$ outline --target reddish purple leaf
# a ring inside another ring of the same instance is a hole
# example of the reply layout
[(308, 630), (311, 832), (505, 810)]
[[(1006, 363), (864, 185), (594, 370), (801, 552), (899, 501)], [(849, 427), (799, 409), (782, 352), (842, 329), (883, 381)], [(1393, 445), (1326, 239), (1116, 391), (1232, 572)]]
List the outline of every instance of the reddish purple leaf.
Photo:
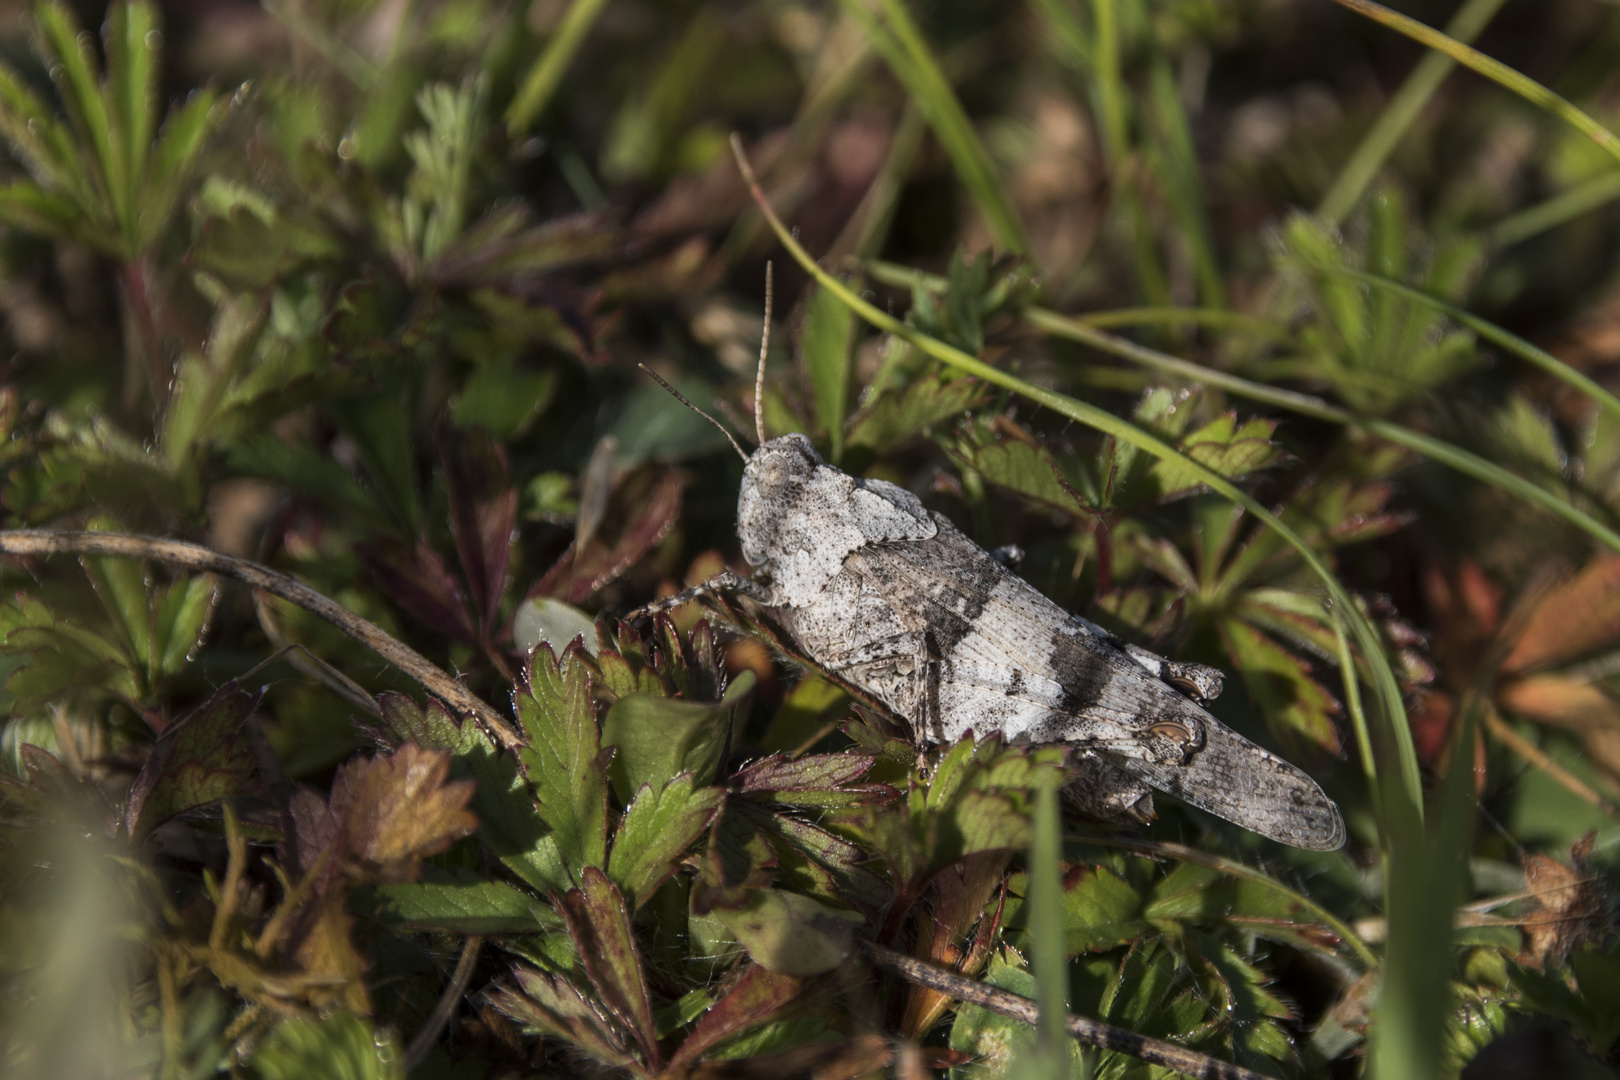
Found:
[(143, 835), (157, 825), (184, 812), (257, 788), (258, 749), (247, 721), (263, 694), (249, 695), (232, 683), (227, 683), (198, 708), (168, 728), (154, 746), (127, 796), (122, 820), (132, 835)]
[(604, 522), (584, 551), (571, 547), (533, 588), (529, 595), (548, 595), (577, 605), (625, 573), (665, 538), (679, 516), (683, 483), (673, 468), (651, 467), (635, 472), (618, 487)]
[(487, 640), (493, 628), (506, 583), (518, 497), (510, 482), (506, 451), (480, 430), (445, 439), (442, 456), (445, 471), (451, 524), (458, 555), (479, 615), (481, 635)]
[(756, 964), (711, 1008), (705, 1013), (678, 1049), (671, 1062), (672, 1070), (694, 1062), (715, 1045), (749, 1028), (774, 1019), (793, 1002), (807, 984), (805, 979), (771, 973)]
[(659, 1070), (660, 1055), (647, 987), (627, 907), (619, 891), (599, 868), (590, 865), (581, 872), (581, 886), (564, 894), (557, 906), (575, 942), (580, 961), (603, 1003), (612, 1011), (619, 1022), (629, 1029), (654, 1072)]
[(470, 646), (478, 643), (477, 632), (459, 585), (438, 554), (423, 541), (412, 547), (391, 539), (373, 544), (356, 545), (356, 550), (385, 594), (394, 602), (431, 628), (451, 635)]

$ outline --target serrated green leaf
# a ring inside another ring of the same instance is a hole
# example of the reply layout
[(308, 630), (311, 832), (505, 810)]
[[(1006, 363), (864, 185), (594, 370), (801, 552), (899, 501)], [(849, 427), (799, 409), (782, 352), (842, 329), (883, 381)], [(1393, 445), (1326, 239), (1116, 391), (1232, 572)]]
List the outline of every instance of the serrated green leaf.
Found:
[[(1183, 438), (1177, 445), (1188, 457), (1227, 479), (1239, 479), (1255, 471), (1278, 464), (1286, 457), (1271, 440), (1276, 426), (1274, 421), (1255, 418), (1239, 424), (1235, 413), (1227, 413)], [(1195, 490), (1202, 486), (1197, 477), (1180, 464), (1168, 461), (1157, 461), (1149, 473), (1158, 483), (1162, 497), (1167, 498)]]
[(569, 656), (560, 664), (547, 648), (533, 652), (525, 681), (514, 696), (517, 714), (527, 745), (518, 751), (543, 821), (550, 829), (560, 860), (575, 881), (584, 868), (606, 866), (607, 763), (603, 752), (584, 665)]
[(901, 389), (885, 391), (853, 419), (846, 444), (851, 453), (858, 451), (868, 459), (887, 450), (907, 438), (924, 433), (935, 424), (958, 417), (981, 399), (983, 392), (981, 384), (971, 379), (945, 380), (937, 376), (928, 376)]
[(1142, 898), (1134, 888), (1106, 867), (1095, 866), (1081, 872), (1066, 883), (1063, 895), (1063, 913), (1067, 952), (1072, 956), (1084, 951), (1106, 949), (1134, 940), (1145, 928)]
[(581, 963), (602, 1001), (640, 1046), (645, 1059), (656, 1070), (660, 1055), (647, 985), (628, 910), (620, 892), (597, 866), (587, 866), (580, 874), (581, 885), (563, 895), (560, 911), (575, 942)]
[(964, 460), (988, 482), (1016, 493), (1047, 508), (1071, 515), (1079, 515), (1096, 503), (1088, 478), (1077, 482), (1067, 476), (1075, 490), (1088, 500), (1084, 506), (1062, 485), (1054, 471), (1056, 460), (1046, 448), (1016, 439), (985, 443), (964, 456)]
[(471, 806), (480, 821), (478, 839), (525, 883), (539, 890), (565, 890), (573, 880), (539, 812), (534, 793), (512, 756), (501, 751), (475, 722), (457, 720), (434, 698), (424, 708), (402, 694), (386, 693), (378, 696), (383, 713), (379, 728), (388, 741), (396, 745), (413, 741), (424, 747), (450, 750), (455, 757), (453, 776), (466, 776), (477, 782)]
[(484, 878), (465, 870), (452, 873), (427, 869), (421, 881), (380, 885), (354, 898), (357, 906), (384, 924), (417, 930), (432, 930), (465, 934), (499, 934), (559, 930), (563, 923), (550, 905), (504, 882)]
[(724, 797), (720, 788), (696, 787), (693, 776), (682, 772), (657, 791), (645, 783), (626, 810), (612, 841), (607, 873), (618, 886), (632, 910), (639, 909), (674, 872), (676, 864), (688, 847), (706, 832)]

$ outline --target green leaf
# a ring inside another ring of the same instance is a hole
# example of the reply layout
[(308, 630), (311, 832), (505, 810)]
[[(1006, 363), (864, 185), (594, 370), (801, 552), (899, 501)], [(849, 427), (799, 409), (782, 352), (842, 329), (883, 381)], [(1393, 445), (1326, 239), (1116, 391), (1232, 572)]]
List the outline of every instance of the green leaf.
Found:
[[(949, 1043), (951, 1049), (972, 1054), (974, 1059), (957, 1068), (962, 1076), (978, 1080), (989, 1080), (1020, 1075), (1012, 1070), (1016, 1060), (1025, 1058), (1037, 1041), (1034, 1026), (965, 1002), (958, 1007), (951, 1027)], [(981, 980), (988, 985), (1032, 999), (1036, 991), (1035, 979), (1016, 952), (1008, 949), (994, 954)], [(1079, 1044), (1070, 1039), (1068, 1053), (1069, 1075), (1090, 1075)]]
[(865, 921), (859, 914), (832, 909), (807, 896), (773, 889), (749, 890), (747, 904), (740, 908), (714, 908), (714, 913), (757, 964), (769, 971), (783, 975), (805, 977), (830, 971), (844, 961), (852, 952), (854, 931)]
[[(146, 182), (138, 203), (141, 229), (138, 238), (143, 249), (155, 242), (173, 214), (182, 193), (193, 177), (202, 152), (210, 137), (232, 113), (237, 99), (222, 101), (213, 90), (199, 89), (192, 92), (181, 107), (166, 119), (150, 152), (150, 160), (146, 167)], [(277, 247), (288, 247), (289, 237), (277, 236)], [(296, 239), (304, 241), (304, 234), (295, 232)], [(142, 143), (143, 154), (148, 143)]]
[[(1235, 412), (1229, 412), (1183, 438), (1177, 445), (1187, 457), (1226, 478), (1236, 480), (1261, 469), (1277, 465), (1286, 458), (1271, 440), (1277, 424), (1273, 421), (1255, 418), (1239, 424)], [(1158, 460), (1151, 471), (1165, 499), (1202, 487), (1198, 478), (1177, 463)]]
[(338, 1012), (318, 1020), (294, 1015), (275, 1026), (252, 1057), (252, 1069), (263, 1080), (405, 1080), (404, 1055), (384, 1030), (374, 1030), (368, 1021), (349, 1012)]
[(886, 451), (907, 438), (922, 434), (937, 423), (958, 418), (982, 398), (984, 389), (975, 379), (947, 379), (929, 375), (900, 390), (887, 390), (852, 420), (847, 445), (851, 452), (859, 450), (865, 460)]
[(883, 19), (881, 25), (861, 0), (842, 0), (841, 7), (862, 29), (926, 117), (967, 190), (1003, 251), (1021, 255), (1029, 250), (1028, 236), (1014, 208), (1002, 189), (995, 166), (929, 46), (901, 0), (878, 0)]
[(27, 663), (13, 670), (5, 686), (19, 704), (27, 706), (78, 693), (107, 691), (133, 702), (140, 697), (140, 674), (134, 669), (124, 647), (69, 620), (60, 620), (38, 600), (19, 594), (15, 607), (0, 609), (0, 629), (5, 630), (4, 645), (6, 653), (29, 653)]
[(541, 819), (549, 826), (558, 855), (571, 878), (577, 882), (584, 868), (606, 866), (607, 756), (602, 749), (584, 663), (566, 653), (560, 664), (546, 647), (533, 652), (525, 681), (514, 696), (518, 719), (528, 744), (518, 752), (535, 795)]
[(615, 794), (627, 803), (644, 784), (662, 790), (678, 773), (689, 772), (700, 785), (713, 780), (738, 705), (747, 700), (754, 686), (753, 673), (746, 671), (733, 680), (722, 701), (709, 705), (642, 693), (627, 693), (612, 705), (603, 724), (602, 742), (618, 748), (609, 770)]
[(1132, 941), (1145, 929), (1142, 899), (1135, 889), (1108, 868), (1098, 865), (1081, 871), (1066, 881), (1063, 898), (1065, 940), (1069, 955), (1109, 948)]
[(1311, 675), (1309, 664), (1248, 623), (1233, 619), (1224, 619), (1218, 624), (1222, 637), (1246, 684), (1266, 719), (1269, 728), (1283, 744), (1290, 756), (1300, 757), (1312, 754), (1337, 754), (1340, 744), (1333, 718), (1340, 712), (1339, 702)]
[(1046, 508), (1070, 515), (1077, 515), (1097, 504), (1089, 479), (1076, 484), (1066, 471), (1064, 477), (1086, 500), (1082, 504), (1058, 479), (1056, 458), (1046, 448), (1018, 439), (985, 442), (966, 453), (958, 453), (958, 459), (978, 473), (986, 481), (1013, 492)]
[(490, 934), (519, 933), (561, 929), (561, 921), (550, 905), (504, 882), (481, 877), (465, 869), (452, 874), (428, 868), (422, 881), (379, 885), (365, 894), (355, 894), (355, 905), (384, 924), (414, 930), (431, 930), (464, 934)]
[(413, 741), (426, 748), (450, 750), (455, 756), (453, 775), (469, 777), (477, 782), (471, 806), (479, 820), (478, 839), (524, 882), (537, 889), (548, 891), (566, 889), (573, 881), (568, 868), (564, 866), (554, 837), (548, 834), (533, 792), (513, 757), (501, 751), (476, 723), (456, 719), (439, 701), (430, 698), (425, 709), (403, 694), (385, 693), (378, 697), (383, 713), (379, 732), (395, 746)]
[(699, 1060), (716, 1045), (742, 1032), (766, 1022), (778, 1015), (798, 996), (804, 985), (801, 980), (772, 972), (756, 965), (749, 968), (743, 975), (700, 1019), (677, 1050), (671, 1062), (671, 1071)]
[(123, 812), (124, 825), (132, 836), (141, 836), (176, 815), (244, 794), (256, 787), (259, 749), (248, 721), (263, 695), (248, 695), (230, 682), (195, 711), (173, 724), (158, 740), (130, 790)]
[(614, 835), (607, 870), (633, 910), (641, 908), (672, 874), (687, 848), (705, 834), (724, 798), (720, 788), (696, 787), (693, 776), (682, 772), (658, 790), (645, 783), (626, 810)]
[(123, 205), (132, 211), (137, 208), (158, 109), (157, 78), (159, 33), (157, 15), (148, 3), (126, 0), (111, 6), (103, 30), (107, 67), (103, 92), (114, 138), (114, 147), (126, 185), (121, 195)]
[(817, 287), (807, 302), (804, 326), (799, 345), (801, 356), (809, 374), (819, 425), (827, 431), (830, 443), (830, 460), (837, 465), (843, 454), (845, 416), (847, 408), (851, 356), (855, 324), (854, 313), (833, 293)]
[(98, 194), (110, 209), (119, 251), (126, 259), (135, 254), (129, 245), (130, 214), (128, 173), (121, 155), (114, 149), (112, 128), (97, 76), (95, 55), (88, 36), (82, 34), (69, 8), (54, 0), (37, 5), (36, 18), (45, 46), (58, 62), (50, 70), (79, 141), (90, 147), (95, 163)]

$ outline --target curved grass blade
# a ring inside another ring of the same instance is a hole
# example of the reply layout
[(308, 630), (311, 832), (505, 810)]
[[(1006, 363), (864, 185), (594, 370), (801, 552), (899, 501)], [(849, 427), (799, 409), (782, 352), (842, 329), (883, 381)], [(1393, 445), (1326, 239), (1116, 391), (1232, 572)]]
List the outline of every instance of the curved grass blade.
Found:
[(1380, 805), (1391, 820), (1384, 822), (1385, 830), (1400, 817), (1402, 826), (1422, 829), (1421, 788), (1417, 760), (1398, 683), (1384, 653), (1376, 632), (1323, 560), (1296, 532), (1249, 495), (1224, 478), (1132, 424), (1104, 410), (1059, 393), (1039, 388), (911, 327), (859, 297), (813, 259), (773, 212), (734, 136), (732, 148), (752, 194), (771, 227), (793, 258), (828, 291), (833, 292), (873, 327), (896, 336), (943, 363), (1018, 394), (1053, 411), (1138, 448), (1159, 459), (1176, 463), (1206, 486), (1239, 505), (1281, 536), (1302, 558), (1350, 620), (1357, 643), (1371, 666), (1383, 724), (1384, 752), (1393, 758), (1393, 767), (1379, 774), (1388, 791), (1381, 793)]
[(1552, 113), (1586, 135), (1608, 154), (1620, 161), (1620, 138), (1595, 119), (1555, 92), (1502, 63), (1416, 20), (1369, 0), (1334, 0), (1339, 4), (1407, 36), (1429, 48), (1434, 49), (1521, 96), (1528, 101)]
[[(1362, 417), (1314, 395), (1273, 387), (1188, 361), (1097, 330), (1086, 317), (1071, 317), (1033, 306), (1024, 311), (1025, 320), (1039, 329), (1142, 365), (1225, 390), (1229, 393), (1330, 423), (1356, 427), (1540, 507), (1564, 519), (1610, 549), (1620, 552), (1620, 534), (1554, 493), (1543, 490), (1521, 476), (1457, 446), (1386, 420)], [(1438, 306), (1486, 337), (1544, 367), (1549, 362), (1587, 384), (1591, 381), (1527, 342), (1415, 289), (1413, 297)], [(919, 279), (930, 285), (935, 280), (890, 264), (868, 263), (864, 266), (875, 280), (908, 286)], [(1591, 383), (1598, 392), (1613, 401), (1612, 395)], [(1410, 287), (1390, 282), (1403, 290)]]
[(1282, 408), (1323, 421), (1356, 427), (1516, 496), (1562, 518), (1612, 550), (1620, 551), (1620, 535), (1565, 499), (1492, 462), (1459, 447), (1386, 420), (1362, 417), (1315, 396), (1264, 385), (1178, 358), (1096, 330), (1078, 321), (1044, 309), (1032, 308), (1025, 311), (1026, 322), (1051, 333), (1152, 368), (1218, 387), (1238, 396)]
[[(1351, 211), (1423, 108), (1453, 69), (1457, 61), (1442, 52), (1430, 52), (1418, 63), (1360, 142), (1319, 204), (1315, 216), (1336, 225)], [(1465, 44), (1476, 38), (1506, 0), (1468, 0), (1447, 24), (1445, 32), (1452, 39)]]
[(839, 0), (844, 10), (864, 31), (926, 117), (1001, 249), (1018, 256), (1029, 252), (1028, 234), (1000, 185), (995, 166), (923, 36), (901, 0), (877, 0), (884, 18), (881, 24), (860, 0)]

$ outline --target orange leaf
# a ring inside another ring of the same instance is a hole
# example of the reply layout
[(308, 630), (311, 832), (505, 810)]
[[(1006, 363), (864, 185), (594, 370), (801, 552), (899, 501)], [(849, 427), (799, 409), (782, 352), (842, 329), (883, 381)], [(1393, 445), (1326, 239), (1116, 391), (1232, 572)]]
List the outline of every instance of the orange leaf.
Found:
[(1514, 673), (1534, 670), (1570, 661), (1620, 638), (1620, 556), (1609, 555), (1596, 558), (1573, 576), (1555, 586), (1541, 597), (1502, 668), (1504, 672)]
[(414, 878), (419, 858), (444, 851), (456, 840), (475, 831), (477, 818), (465, 808), (475, 788), (471, 781), (446, 782), (452, 756), (448, 750), (426, 750), (414, 743), (406, 743), (393, 754), (347, 764), (338, 770), (330, 801), (332, 812), (341, 821), (351, 854), (379, 868), (385, 877)]
[(1620, 778), (1620, 705), (1598, 686), (1586, 680), (1562, 675), (1544, 674), (1531, 676), (1503, 685), (1498, 692), (1498, 699), (1505, 708), (1537, 722), (1570, 730), (1581, 738), (1592, 761), (1614, 777)]

